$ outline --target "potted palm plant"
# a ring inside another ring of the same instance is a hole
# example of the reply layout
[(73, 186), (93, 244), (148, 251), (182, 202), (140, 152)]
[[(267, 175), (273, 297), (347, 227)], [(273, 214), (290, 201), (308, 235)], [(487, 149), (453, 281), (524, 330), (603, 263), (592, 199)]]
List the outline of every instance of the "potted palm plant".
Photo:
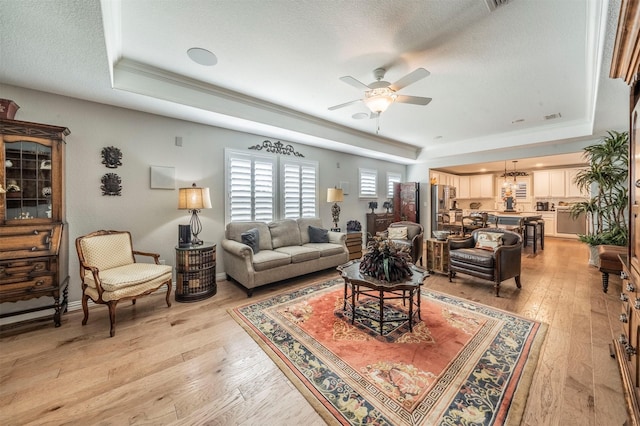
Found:
[(574, 218), (583, 213), (588, 219), (587, 233), (579, 236), (580, 240), (590, 246), (592, 254), (590, 264), (596, 264), (593, 252), (597, 253), (597, 245), (609, 245), (626, 246), (628, 241), (628, 183), (629, 159), (628, 132), (609, 131), (600, 143), (585, 147), (583, 155), (588, 164), (586, 168), (579, 170), (574, 179), (574, 183), (585, 193), (591, 194), (590, 198), (572, 205), (571, 213)]

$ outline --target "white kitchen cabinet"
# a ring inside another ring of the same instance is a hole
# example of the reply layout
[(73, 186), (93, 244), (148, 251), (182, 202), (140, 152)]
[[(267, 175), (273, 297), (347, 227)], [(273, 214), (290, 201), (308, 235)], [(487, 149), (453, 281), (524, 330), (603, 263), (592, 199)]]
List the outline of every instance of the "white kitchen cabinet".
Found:
[(470, 176), (470, 198), (493, 198), (495, 194), (494, 189), (494, 180), (492, 174), (484, 174), (482, 175), (474, 175)]
[(533, 191), (534, 197), (565, 197), (565, 169), (557, 169), (559, 170), (537, 171), (533, 172)]
[(556, 227), (555, 224), (555, 212), (536, 212), (540, 214), (544, 220), (545, 224), (545, 228), (544, 235), (547, 236), (555, 236)]
[(471, 198), (470, 193), (471, 195), (470, 188), (470, 176), (459, 176), (459, 186), (457, 189), (457, 197), (460, 199), (467, 199)]
[(589, 195), (582, 192), (578, 186), (573, 182), (576, 176), (580, 169), (565, 169), (565, 195), (568, 197), (588, 197)]

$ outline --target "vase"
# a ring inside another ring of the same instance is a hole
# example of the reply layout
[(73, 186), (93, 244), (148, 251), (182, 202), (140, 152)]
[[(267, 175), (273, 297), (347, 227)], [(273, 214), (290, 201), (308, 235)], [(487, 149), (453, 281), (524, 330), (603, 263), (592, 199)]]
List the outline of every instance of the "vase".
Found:
[(0, 118), (13, 120), (17, 111), (19, 107), (14, 101), (6, 99), (0, 99)]
[(599, 262), (598, 246), (595, 246), (589, 245), (589, 260), (588, 262), (590, 266), (600, 267)]

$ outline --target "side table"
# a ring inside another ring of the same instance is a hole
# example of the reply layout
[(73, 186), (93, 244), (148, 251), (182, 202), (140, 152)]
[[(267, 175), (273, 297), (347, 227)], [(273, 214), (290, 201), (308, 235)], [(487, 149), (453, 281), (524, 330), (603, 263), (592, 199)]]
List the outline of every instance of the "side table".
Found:
[(208, 298), (216, 294), (217, 290), (217, 285), (215, 280), (216, 274), (216, 244), (204, 242), (203, 244), (197, 245), (191, 245), (183, 247), (176, 246), (176, 287), (175, 300), (178, 302), (189, 302), (201, 300)]
[(449, 253), (448, 244), (448, 240), (438, 240), (434, 238), (426, 238), (427, 252), (426, 270), (430, 272), (436, 272), (444, 274), (448, 274)]
[(349, 252), (349, 260), (360, 259), (362, 256), (362, 232), (348, 232), (346, 236), (346, 245)]

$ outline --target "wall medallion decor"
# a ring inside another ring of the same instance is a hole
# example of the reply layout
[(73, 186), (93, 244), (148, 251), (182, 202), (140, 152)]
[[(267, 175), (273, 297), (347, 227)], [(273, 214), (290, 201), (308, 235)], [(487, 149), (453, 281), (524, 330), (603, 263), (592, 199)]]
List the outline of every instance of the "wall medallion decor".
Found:
[(248, 149), (259, 150), (264, 150), (270, 153), (280, 154), (287, 155), (293, 155), (299, 157), (304, 157), (304, 155), (298, 152), (296, 152), (292, 145), (289, 144), (285, 146), (282, 142), (278, 141), (274, 143), (268, 140), (264, 140), (262, 145), (255, 145), (248, 148)]
[(116, 168), (122, 165), (121, 158), (122, 160), (122, 155), (121, 150), (115, 147), (111, 146), (110, 147), (106, 147), (102, 149), (101, 154), (103, 159), (102, 162), (107, 168)]
[(108, 173), (103, 175), (101, 179), (102, 185), (101, 184), (102, 195), (115, 196), (120, 196), (122, 187), (121, 185), (121, 178), (117, 174), (113, 173)]

